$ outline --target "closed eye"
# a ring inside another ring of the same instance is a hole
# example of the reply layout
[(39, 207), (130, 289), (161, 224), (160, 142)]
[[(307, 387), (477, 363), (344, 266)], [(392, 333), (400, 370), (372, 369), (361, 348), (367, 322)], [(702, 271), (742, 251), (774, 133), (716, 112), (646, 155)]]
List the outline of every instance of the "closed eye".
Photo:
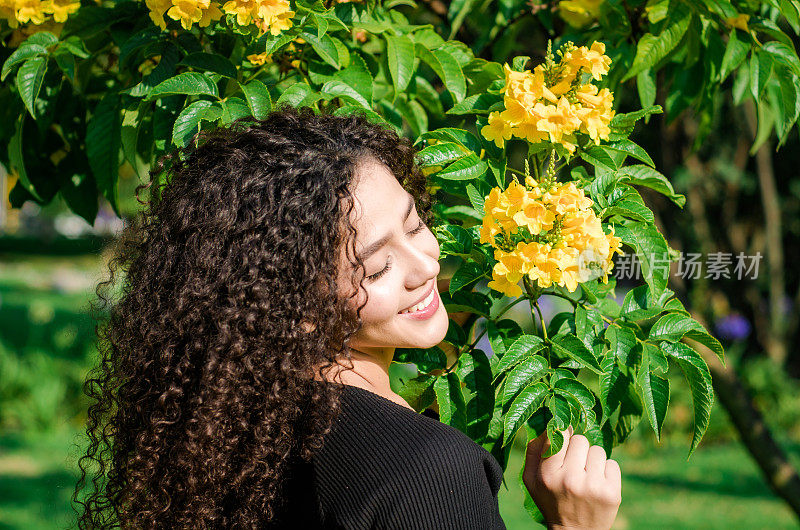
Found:
[[(391, 269), (391, 262), (388, 260), (386, 266), (380, 271), (367, 277), (368, 280), (373, 281), (378, 279), (387, 272)], [(421, 219), (418, 226), (418, 227), (410, 231), (409, 234), (415, 235), (425, 229), (426, 227), (425, 223)]]

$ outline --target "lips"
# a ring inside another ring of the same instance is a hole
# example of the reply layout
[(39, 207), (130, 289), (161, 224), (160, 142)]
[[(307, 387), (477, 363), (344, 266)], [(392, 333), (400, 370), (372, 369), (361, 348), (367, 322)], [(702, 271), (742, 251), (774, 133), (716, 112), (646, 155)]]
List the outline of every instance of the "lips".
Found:
[(418, 304), (422, 302), (430, 295), (434, 288), (434, 284), (432, 282), (430, 289), (428, 289), (422, 297), (415, 302), (400, 311), (400, 312), (405, 311)]

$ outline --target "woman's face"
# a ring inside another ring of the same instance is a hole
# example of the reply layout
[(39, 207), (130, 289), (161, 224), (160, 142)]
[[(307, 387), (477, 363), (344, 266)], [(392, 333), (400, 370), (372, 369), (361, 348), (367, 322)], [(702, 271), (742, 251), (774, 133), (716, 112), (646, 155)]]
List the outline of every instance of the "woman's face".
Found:
[[(353, 186), (354, 207), (351, 213), (351, 221), (356, 230), (356, 251), (362, 258), (366, 271), (362, 291), (350, 301), (354, 307), (360, 306), (366, 298), (363, 289), (369, 293), (368, 301), (361, 311), (362, 327), (351, 339), (349, 348), (368, 354), (384, 356), (390, 350), (399, 347), (429, 348), (442, 341), (448, 329), (449, 319), (436, 287), (440, 253), (437, 239), (418, 215), (412, 195), (405, 190), (387, 167), (374, 159), (366, 159), (357, 168)], [(352, 292), (350, 281), (353, 267), (343, 249), (339, 285), (345, 295)], [(405, 314), (400, 313), (424, 300), (433, 288), (433, 300), (427, 311)], [(357, 280), (361, 280), (361, 270), (355, 272)]]

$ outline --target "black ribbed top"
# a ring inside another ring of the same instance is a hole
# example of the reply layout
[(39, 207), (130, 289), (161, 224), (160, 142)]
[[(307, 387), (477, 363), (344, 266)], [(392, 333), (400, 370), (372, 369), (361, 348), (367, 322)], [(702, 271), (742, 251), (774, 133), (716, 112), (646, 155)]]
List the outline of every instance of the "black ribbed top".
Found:
[(502, 469), (492, 455), (462, 432), (427, 415), (418, 413), (368, 390), (350, 385), (342, 385), (341, 410), (325, 440), (323, 448), (309, 464), (297, 459), (288, 478), (285, 494), (287, 503), (275, 528), (286, 528), (442, 530), (451, 529), (506, 529), (500, 516), (497, 496), (502, 480)]

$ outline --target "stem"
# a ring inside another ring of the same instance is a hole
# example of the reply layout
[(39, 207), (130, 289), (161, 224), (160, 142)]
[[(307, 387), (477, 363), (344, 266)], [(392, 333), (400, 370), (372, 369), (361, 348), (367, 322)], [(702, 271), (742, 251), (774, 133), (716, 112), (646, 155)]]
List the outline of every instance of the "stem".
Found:
[(533, 302), (534, 307), (535, 307), (540, 319), (542, 327), (542, 331), (544, 340), (546, 342), (548, 341), (547, 328), (545, 323), (538, 303), (538, 299)]
[[(475, 348), (475, 347), (480, 340), (488, 331), (488, 326), (485, 326), (483, 330), (473, 342), (472, 344), (462, 346), (457, 353), (456, 360), (452, 365), (445, 370), (445, 373), (449, 372), (458, 364), (458, 360), (462, 354)], [(498, 313), (493, 319), (497, 319), (510, 309), (511, 307), (524, 300), (529, 298), (525, 296), (522, 296), (509, 304)]]

